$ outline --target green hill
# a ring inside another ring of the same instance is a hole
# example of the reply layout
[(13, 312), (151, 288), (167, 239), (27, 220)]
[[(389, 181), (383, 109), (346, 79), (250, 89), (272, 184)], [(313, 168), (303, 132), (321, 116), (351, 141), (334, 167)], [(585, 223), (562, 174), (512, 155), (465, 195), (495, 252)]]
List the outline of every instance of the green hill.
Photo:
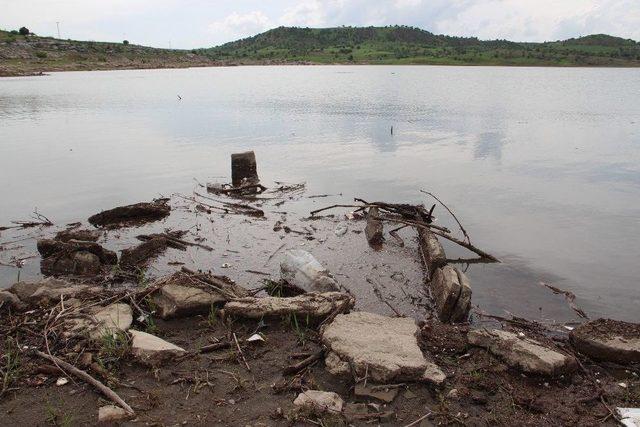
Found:
[(476, 38), (456, 37), (439, 35), (417, 28), (402, 26), (364, 27), (312, 28), (279, 27), (252, 37), (197, 51), (216, 60), (243, 63), (336, 63), (490, 65), (571, 66), (640, 66), (640, 45), (634, 41), (606, 35), (595, 35), (562, 41), (542, 43), (521, 43), (502, 40), (483, 41)]
[(402, 26), (382, 27), (299, 28), (295, 27), (279, 27), (251, 37), (210, 48), (187, 51), (183, 50), (160, 49), (124, 43), (64, 40), (32, 35), (24, 35), (0, 30), (0, 76), (28, 75), (51, 71), (157, 68), (250, 64), (421, 64), (539, 66), (609, 66), (632, 67), (640, 66), (640, 45), (636, 41), (600, 34), (547, 43), (514, 42), (503, 40), (482, 40), (472, 37), (454, 37), (436, 34), (417, 28)]

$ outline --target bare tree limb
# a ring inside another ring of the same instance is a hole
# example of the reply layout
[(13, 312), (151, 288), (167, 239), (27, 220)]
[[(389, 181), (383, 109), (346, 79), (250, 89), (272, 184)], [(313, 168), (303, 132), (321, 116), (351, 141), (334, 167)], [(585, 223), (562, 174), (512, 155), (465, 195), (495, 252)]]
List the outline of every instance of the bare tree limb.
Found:
[(49, 355), (38, 350), (35, 350), (34, 354), (42, 358), (49, 360), (64, 370), (70, 373), (92, 385), (96, 388), (111, 400), (119, 405), (132, 416), (135, 415), (134, 410), (121, 398), (112, 390), (94, 378), (86, 372), (79, 369), (57, 357), (52, 355)]

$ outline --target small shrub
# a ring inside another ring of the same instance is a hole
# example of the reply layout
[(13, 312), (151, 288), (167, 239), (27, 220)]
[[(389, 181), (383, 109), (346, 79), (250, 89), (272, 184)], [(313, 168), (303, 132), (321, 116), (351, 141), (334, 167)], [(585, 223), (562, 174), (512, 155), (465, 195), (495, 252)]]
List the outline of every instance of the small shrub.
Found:
[(18, 35), (20, 34), (19, 31), (15, 30), (11, 30), (10, 33), (10, 34), (14, 35)]
[(129, 45), (129, 41), (127, 40), (123, 40), (122, 44), (125, 45)]
[(46, 58), (48, 56), (46, 52), (39, 51), (35, 53), (36, 57), (42, 59)]
[(21, 27), (18, 31), (20, 35), (26, 36), (30, 34), (30, 30), (29, 29), (25, 27)]

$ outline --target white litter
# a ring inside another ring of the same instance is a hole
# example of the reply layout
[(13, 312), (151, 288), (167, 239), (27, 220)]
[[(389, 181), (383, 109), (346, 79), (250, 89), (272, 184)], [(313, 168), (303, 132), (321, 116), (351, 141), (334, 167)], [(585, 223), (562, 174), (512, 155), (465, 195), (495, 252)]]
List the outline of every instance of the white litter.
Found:
[(621, 418), (621, 422), (624, 426), (631, 427), (640, 427), (640, 408), (616, 408), (618, 413)]
[(69, 380), (68, 379), (64, 377), (59, 377), (56, 382), (56, 386), (63, 386), (69, 382)]
[(254, 334), (245, 340), (248, 342), (253, 342), (260, 341), (264, 342), (265, 340), (263, 336), (259, 334), (255, 333), (257, 334)]

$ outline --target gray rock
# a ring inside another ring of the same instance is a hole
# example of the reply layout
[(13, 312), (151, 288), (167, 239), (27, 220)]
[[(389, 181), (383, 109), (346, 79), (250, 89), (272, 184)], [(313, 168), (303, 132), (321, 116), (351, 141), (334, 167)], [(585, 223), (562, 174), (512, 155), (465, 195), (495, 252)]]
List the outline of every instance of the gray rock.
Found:
[(598, 360), (610, 361), (623, 364), (630, 363), (640, 363), (640, 324), (636, 324), (632, 323), (607, 319), (598, 319), (586, 323), (574, 329), (570, 334), (570, 340), (574, 347), (581, 353)]
[(354, 313), (338, 315), (332, 323), (324, 327), (322, 333), (322, 342), (342, 360), (347, 362), (358, 376), (362, 376), (367, 372), (370, 379), (375, 382), (386, 383), (393, 381), (400, 381), (423, 380), (439, 384), (444, 381), (445, 375), (436, 365), (426, 360), (418, 346), (416, 336), (418, 329), (413, 319), (403, 318), (392, 318), (364, 312), (354, 312)]
[(43, 258), (41, 261), (41, 270), (43, 274), (48, 275), (61, 274), (84, 275), (93, 275), (98, 274), (101, 270), (103, 265), (115, 265), (117, 262), (117, 255), (113, 252), (106, 249), (94, 242), (73, 240), (65, 241), (42, 239), (37, 242), (37, 248)]
[(340, 396), (333, 392), (329, 392), (314, 390), (308, 390), (299, 394), (293, 403), (297, 406), (301, 407), (315, 414), (331, 413), (336, 414), (341, 414), (344, 404), (344, 402)]
[(448, 265), (435, 269), (429, 286), (440, 320), (444, 322), (459, 322), (465, 320), (469, 312), (471, 301), (471, 290), (469, 281), (463, 273)]
[(571, 356), (565, 355), (538, 342), (511, 332), (495, 329), (491, 330), (473, 330), (468, 333), (468, 339), (470, 344), (484, 348), (502, 359), (509, 365), (525, 372), (547, 376), (558, 375), (570, 372), (576, 368), (578, 362)]
[(6, 291), (0, 291), (0, 308), (4, 308), (23, 309), (25, 308), (25, 304), (14, 294), (10, 292)]
[(74, 253), (80, 251), (90, 252), (97, 256), (102, 264), (109, 265), (113, 265), (117, 264), (117, 256), (115, 252), (105, 249), (98, 243), (87, 241), (79, 241), (75, 240), (63, 241), (48, 239), (42, 239), (37, 241), (37, 249), (44, 259), (56, 255), (60, 256), (60, 254), (72, 255)]
[(132, 340), (131, 349), (134, 356), (140, 361), (146, 364), (153, 365), (158, 365), (185, 353), (185, 350), (156, 336), (144, 332), (133, 330), (129, 330)]
[(39, 286), (35, 292), (25, 299), (28, 304), (35, 304), (48, 305), (52, 303), (58, 303), (63, 296), (65, 300), (75, 298), (81, 295), (93, 295), (102, 291), (102, 288), (81, 284), (73, 284), (69, 283), (67, 287), (61, 287)]
[(132, 416), (126, 411), (120, 407), (112, 405), (108, 405), (99, 408), (98, 415), (98, 423), (117, 423), (128, 419)]
[(340, 376), (351, 376), (351, 369), (349, 363), (342, 360), (338, 355), (331, 351), (328, 351), (325, 357), (325, 367), (328, 372), (333, 375)]
[(216, 293), (207, 292), (199, 288), (184, 286), (173, 284), (163, 286), (158, 292), (153, 295), (153, 300), (157, 307), (157, 313), (161, 318), (166, 319), (176, 317), (184, 317), (207, 313), (211, 310), (211, 306), (226, 302), (225, 297)]
[(68, 328), (67, 333), (71, 335), (86, 335), (95, 340), (99, 340), (108, 334), (114, 334), (118, 332), (125, 332), (130, 328), (133, 320), (133, 314), (129, 305), (122, 303), (117, 303), (102, 307), (96, 307), (91, 310), (91, 314), (78, 318), (72, 318), (67, 321)]
[(294, 297), (280, 298), (282, 297), (269, 297), (257, 298), (249, 297), (235, 300), (228, 302), (225, 306), (225, 312), (232, 315), (258, 319), (263, 317), (284, 316), (291, 314), (297, 314), (305, 317), (318, 318), (325, 317), (337, 310), (344, 311), (353, 306), (355, 302), (354, 298), (348, 294), (337, 292), (327, 292), (322, 294), (310, 293), (304, 294)]
[(75, 274), (80, 275), (93, 275), (98, 274), (101, 270), (101, 264), (100, 260), (97, 255), (89, 252), (83, 251), (79, 251), (74, 254), (72, 259), (73, 263), (73, 267), (65, 270), (67, 271), (71, 271)]

